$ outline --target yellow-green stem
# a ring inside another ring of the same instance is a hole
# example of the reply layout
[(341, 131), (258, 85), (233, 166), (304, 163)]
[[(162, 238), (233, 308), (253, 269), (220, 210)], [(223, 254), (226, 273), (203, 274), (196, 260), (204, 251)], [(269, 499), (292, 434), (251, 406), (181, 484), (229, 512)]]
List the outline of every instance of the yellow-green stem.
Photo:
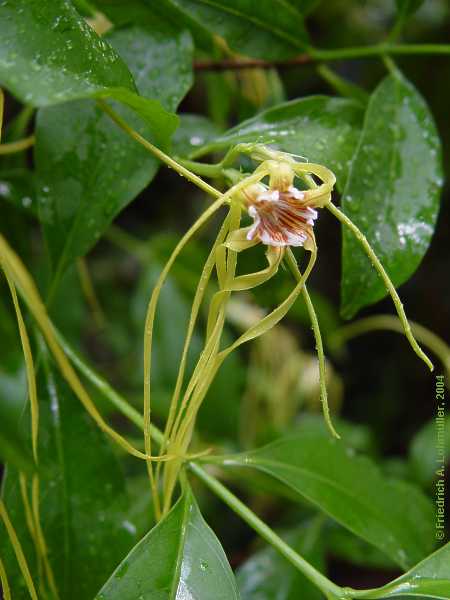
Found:
[[(302, 289), (302, 293), (307, 309), (314, 335), (318, 359), (319, 369), (319, 375), (320, 395), (325, 421), (330, 431), (336, 438), (340, 438), (332, 423), (329, 409), (326, 382), (326, 366), (322, 340), (318, 319), (312, 302), (305, 285)], [(287, 263), (295, 279), (300, 282), (301, 276), (296, 260), (290, 248), (287, 253)]]
[(102, 100), (97, 100), (99, 105), (123, 131), (143, 146), (157, 158), (162, 162), (195, 185), (209, 194), (217, 197), (220, 193), (206, 182), (186, 168), (181, 165), (175, 160), (163, 152), (143, 137), (129, 126), (107, 103)]
[(0, 499), (0, 518), (4, 524), (18, 563), (27, 587), (27, 588), (32, 600), (38, 600), (38, 596), (36, 590), (21, 543), (20, 542), (14, 527), (11, 521), (7, 510), (3, 500)]
[(0, 560), (0, 581), (2, 589), (4, 600), (11, 600), (11, 593), (9, 584), (5, 567), (1, 559)]

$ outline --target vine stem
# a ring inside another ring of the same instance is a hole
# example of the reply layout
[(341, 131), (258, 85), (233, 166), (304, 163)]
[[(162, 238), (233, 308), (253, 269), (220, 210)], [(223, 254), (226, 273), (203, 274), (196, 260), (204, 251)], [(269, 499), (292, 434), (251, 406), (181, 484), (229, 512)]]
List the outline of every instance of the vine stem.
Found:
[(97, 100), (98, 104), (105, 113), (126, 133), (143, 146), (157, 158), (162, 162), (195, 185), (207, 193), (216, 197), (220, 197), (221, 193), (195, 174), (173, 159), (151, 143), (128, 125), (107, 103), (102, 100)]
[(11, 595), (10, 588), (7, 576), (6, 570), (1, 559), (0, 560), (0, 582), (2, 586), (2, 591), (4, 596), (4, 600), (11, 600)]
[(322, 60), (327, 61), (354, 58), (377, 57), (385, 55), (450, 55), (450, 44), (387, 44), (385, 43), (372, 46), (363, 46), (335, 49), (319, 49), (311, 48), (309, 54), (316, 60)]
[(289, 68), (301, 66), (319, 62), (323, 62), (347, 59), (376, 58), (388, 55), (450, 55), (450, 45), (446, 44), (396, 44), (384, 43), (371, 46), (361, 46), (333, 49), (309, 48), (307, 52), (298, 55), (290, 59), (279, 61), (268, 61), (257, 59), (237, 60), (233, 59), (196, 61), (194, 65), (195, 71), (215, 71), (230, 70), (255, 69)]
[[(303, 286), (301, 293), (304, 299), (311, 323), (315, 341), (318, 359), (319, 371), (319, 378), (320, 394), (325, 421), (332, 435), (340, 440), (340, 436), (335, 429), (332, 422), (328, 402), (328, 397), (326, 383), (326, 370), (325, 357), (319, 323), (312, 301), (307, 290), (306, 286)], [(286, 262), (294, 278), (299, 281), (301, 277), (294, 254), (290, 248), (286, 254)]]
[[(208, 473), (199, 465), (193, 462), (188, 462), (188, 468), (200, 479), (237, 514), (245, 521), (264, 539), (275, 548), (318, 587), (333, 598), (340, 598), (349, 597), (345, 590), (332, 582), (318, 571), (297, 553), (254, 513), (247, 507), (229, 490), (214, 477)], [(54, 334), (67, 356), (87, 379), (121, 412), (143, 431), (144, 421), (142, 415), (133, 407), (117, 392), (111, 387), (107, 381), (86, 364), (83, 360), (71, 347), (57, 329), (53, 328)], [(163, 433), (152, 424), (151, 434), (156, 443), (161, 444), (164, 439)]]
[(11, 521), (4, 502), (0, 498), (0, 518), (3, 522), (12, 546), (23, 577), (32, 600), (38, 600), (38, 595), (32, 579), (28, 564), (24, 554), (23, 549), (13, 525)]

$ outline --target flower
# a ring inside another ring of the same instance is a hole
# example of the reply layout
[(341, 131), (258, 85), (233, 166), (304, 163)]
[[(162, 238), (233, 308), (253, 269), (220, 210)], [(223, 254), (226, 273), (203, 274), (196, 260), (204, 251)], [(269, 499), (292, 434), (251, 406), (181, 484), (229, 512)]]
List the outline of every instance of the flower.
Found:
[(247, 231), (247, 239), (252, 240), (257, 237), (263, 244), (280, 247), (289, 246), (303, 246), (313, 239), (313, 226), (318, 214), (316, 210), (305, 204), (306, 193), (299, 190), (291, 185), (284, 191), (277, 189), (267, 189), (260, 184), (254, 187), (245, 194), (248, 213), (254, 220), (253, 226)]
[(254, 202), (248, 206), (248, 213), (253, 219), (253, 225), (247, 234), (247, 240), (253, 240), (257, 235), (263, 244), (270, 246), (303, 246), (308, 239), (312, 237), (312, 228), (317, 217), (317, 211), (309, 206), (305, 206), (302, 202), (305, 194), (291, 185), (285, 193), (278, 190), (269, 190), (257, 195)]
[[(306, 250), (313, 251), (316, 247), (313, 229), (315, 220), (319, 217), (316, 209), (325, 207), (331, 200), (331, 195), (336, 179), (333, 173), (321, 164), (296, 162), (290, 154), (274, 151), (267, 147), (256, 145), (248, 149), (253, 159), (262, 161), (253, 174), (260, 178), (240, 189), (235, 197), (247, 210), (249, 215), (253, 220), (253, 225), (235, 232), (228, 242), (239, 251), (260, 242), (270, 247), (283, 249), (288, 246), (303, 246)], [(294, 184), (296, 177), (306, 183), (308, 190), (299, 190)], [(268, 185), (263, 183), (263, 178), (269, 177)]]

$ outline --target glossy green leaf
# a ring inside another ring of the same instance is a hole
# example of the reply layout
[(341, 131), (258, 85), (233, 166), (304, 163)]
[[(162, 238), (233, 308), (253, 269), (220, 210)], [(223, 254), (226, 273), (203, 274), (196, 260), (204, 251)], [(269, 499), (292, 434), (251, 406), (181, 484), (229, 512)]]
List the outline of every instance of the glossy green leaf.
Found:
[(86, 97), (114, 98), (127, 105), (140, 114), (157, 137), (159, 143), (164, 144), (177, 125), (176, 116), (165, 110), (158, 101), (139, 97), (131, 74), (126, 64), (105, 39), (99, 37), (80, 15), (69, 0), (4, 0), (0, 6), (0, 83), (25, 103), (35, 106), (47, 106)]
[[(61, 106), (41, 109), (37, 118), (35, 155), (37, 171), (39, 210), (55, 271), (61, 271), (77, 257), (86, 253), (98, 239), (114, 218), (153, 179), (159, 164), (150, 153), (122, 131), (92, 101), (83, 100)], [(192, 47), (189, 33), (176, 31), (162, 21), (154, 19), (151, 24), (115, 31), (108, 37), (111, 43), (130, 66), (139, 89), (143, 95), (157, 99), (170, 110), (174, 110), (192, 83), (191, 59)], [(152, 132), (127, 107), (115, 108), (129, 124), (146, 137), (152, 139)]]
[(323, 434), (304, 432), (300, 435), (289, 436), (262, 448), (248, 453), (228, 456), (217, 460), (226, 467), (241, 467), (257, 469), (270, 475), (289, 487), (295, 493), (311, 502), (351, 531), (380, 549), (402, 567), (407, 567), (421, 559), (431, 548), (433, 541), (433, 512), (431, 504), (416, 487), (398, 481), (385, 479), (377, 467), (366, 457), (358, 456), (341, 442)]
[(287, 102), (264, 111), (253, 118), (243, 122), (208, 144), (195, 154), (200, 155), (218, 150), (222, 150), (241, 142), (252, 142), (271, 143), (281, 150), (303, 156), (311, 162), (318, 162), (327, 166), (337, 174), (339, 184), (343, 187), (348, 171), (348, 164), (351, 159), (359, 136), (362, 123), (363, 111), (359, 105), (351, 100), (318, 96)]
[(135, 91), (132, 77), (126, 65), (108, 43), (97, 36), (90, 26), (80, 17), (70, 1), (59, 0), (7, 0), (0, 4), (0, 82), (24, 102), (37, 106), (43, 106), (93, 95), (104, 92), (108, 88), (124, 88)]
[(133, 549), (116, 570), (97, 596), (95, 600), (135, 600), (139, 598), (146, 600), (163, 600), (188, 598), (206, 600), (228, 600), (239, 599), (235, 579), (219, 541), (204, 520), (190, 490), (186, 490), (169, 514), (160, 521)]
[(242, 54), (270, 60), (283, 59), (294, 55), (305, 49), (308, 43), (308, 38), (304, 26), (302, 14), (293, 4), (282, 0), (262, 0), (256, 3), (250, 0), (166, 0), (166, 2), (178, 8), (183, 15), (225, 39), (230, 48)]
[[(396, 286), (407, 280), (418, 267), (430, 243), (436, 222), (439, 205), (439, 195), (443, 184), (442, 175), (440, 142), (432, 116), (424, 100), (413, 86), (397, 72), (385, 78), (374, 92), (368, 105), (363, 130), (353, 160), (342, 203), (344, 211), (364, 233)], [(379, 277), (356, 239), (344, 227), (343, 234), (342, 301), (341, 311), (345, 318), (350, 318), (361, 308), (383, 298), (387, 292)]]
[(376, 590), (372, 590), (365, 594), (361, 594), (357, 597), (364, 598), (388, 598), (398, 596), (404, 596), (423, 597), (448, 600), (450, 597), (450, 543), (448, 543), (432, 554), (402, 576), (388, 584)]
[[(297, 600), (301, 589), (301, 600), (321, 600), (323, 595), (305, 576), (274, 549), (270, 547), (266, 547), (253, 554), (237, 571), (236, 577), (242, 600)], [(323, 539), (321, 535), (321, 527), (319, 522), (310, 521), (282, 536), (289, 545), (315, 567), (322, 572), (326, 569)]]
[[(60, 596), (66, 600), (92, 598), (107, 577), (135, 542), (135, 527), (126, 514), (129, 503), (122, 471), (109, 442), (87, 414), (81, 404), (58, 374), (41, 354), (42, 363), (38, 379), (38, 395), (40, 407), (39, 446), (40, 474), (40, 503), (41, 523), (47, 544), (49, 560), (52, 566)], [(34, 580), (39, 581), (33, 545), (25, 522), (23, 503), (19, 487), (17, 471), (9, 464), (3, 484), (3, 497), (31, 568)], [(13, 597), (17, 599), (28, 598), (27, 592), (7, 537), (1, 526), (1, 554), (7, 570)], [(29, 416), (24, 416), (23, 427), (29, 431)]]
[(98, 36), (77, 12), (69, 0), (5, 0), (0, 6), (0, 82), (23, 102), (36, 106), (47, 106), (79, 98), (96, 97), (103, 98), (112, 97), (129, 106), (142, 117), (157, 135), (159, 144), (165, 144), (178, 123), (176, 117), (163, 109), (160, 103), (154, 100), (139, 97), (130, 71), (108, 42)]

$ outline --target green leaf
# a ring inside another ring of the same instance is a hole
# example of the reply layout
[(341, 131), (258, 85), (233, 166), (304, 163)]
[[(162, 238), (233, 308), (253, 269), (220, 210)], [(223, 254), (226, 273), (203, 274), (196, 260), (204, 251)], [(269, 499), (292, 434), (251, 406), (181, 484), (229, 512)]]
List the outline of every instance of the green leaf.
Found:
[[(98, 239), (117, 214), (147, 186), (157, 172), (158, 162), (150, 153), (118, 128), (91, 100), (82, 100), (62, 106), (40, 109), (37, 117), (35, 154), (38, 184), (38, 199), (41, 218), (55, 271), (63, 271), (71, 261), (87, 252)], [(168, 110), (174, 110), (192, 83), (191, 57), (192, 43), (188, 33), (176, 31), (164, 22), (154, 19), (151, 24), (115, 31), (107, 38), (129, 65), (141, 93), (159, 100)], [(144, 136), (152, 139), (152, 132), (128, 108), (119, 106), (115, 109), (127, 122)]]
[(159, 143), (164, 144), (177, 125), (176, 116), (163, 109), (160, 103), (152, 99), (145, 99), (138, 96), (133, 78), (125, 63), (106, 40), (99, 37), (80, 15), (69, 0), (7, 0), (0, 5), (0, 82), (24, 103), (41, 107), (87, 97), (112, 97), (127, 105), (140, 114), (156, 135)]
[(418, 489), (402, 482), (385, 479), (373, 462), (364, 457), (358, 456), (341, 442), (323, 434), (305, 432), (300, 435), (286, 437), (265, 447), (248, 453), (228, 456), (216, 459), (226, 467), (236, 467), (255, 468), (274, 477), (300, 496), (311, 502), (351, 531), (377, 547), (401, 566), (406, 568), (421, 559), (431, 548), (433, 541), (433, 513), (431, 504)]
[(446, 600), (450, 599), (450, 572), (449, 568), (450, 560), (450, 543), (442, 547), (399, 578), (386, 585), (375, 590), (371, 590), (366, 593), (359, 593), (357, 598), (387, 598), (397, 596), (412, 596), (427, 597)]
[(0, 5), (0, 82), (24, 102), (38, 107), (98, 94), (110, 88), (125, 88), (134, 92), (135, 88), (132, 77), (126, 65), (107, 42), (97, 36), (90, 26), (80, 17), (70, 1), (59, 0), (8, 0)]
[[(242, 600), (297, 600), (301, 589), (301, 600), (321, 600), (323, 595), (304, 575), (274, 549), (269, 546), (255, 553), (239, 568), (236, 577)], [(322, 572), (326, 569), (323, 540), (320, 536), (320, 523), (309, 521), (303, 525), (282, 536), (289, 545), (315, 567)]]
[(188, 488), (167, 516), (162, 519), (133, 549), (116, 570), (97, 596), (97, 600), (135, 600), (139, 598), (147, 600), (160, 600), (180, 598), (189, 598), (207, 600), (227, 600), (240, 599), (234, 577), (224, 552), (216, 536), (203, 519), (192, 493)]
[(347, 176), (348, 166), (358, 139), (363, 116), (363, 111), (359, 105), (351, 100), (321, 96), (313, 96), (306, 98), (287, 102), (271, 108), (240, 124), (214, 140), (199, 150), (197, 156), (227, 148), (241, 142), (253, 142), (270, 143), (284, 151), (303, 156), (311, 162), (318, 162), (327, 166), (336, 173), (339, 182), (342, 187)]
[[(40, 510), (41, 522), (60, 598), (68, 599), (92, 598), (107, 577), (135, 542), (135, 526), (127, 517), (128, 501), (123, 474), (108, 441), (93, 422), (66, 384), (47, 362), (47, 358), (41, 353), (42, 362), (38, 380), (38, 395), (40, 407), (39, 448)], [(25, 520), (22, 498), (20, 492), (17, 471), (9, 464), (3, 484), (3, 497), (30, 566), (35, 583), (38, 578), (34, 549)], [(17, 563), (4, 531), (0, 527), (0, 538), (2, 542), (2, 554), (14, 598), (28, 598)], [(29, 429), (29, 415), (22, 423)]]
[[(430, 243), (436, 222), (439, 205), (439, 195), (443, 184), (442, 175), (440, 142), (432, 116), (424, 100), (413, 86), (399, 74), (395, 73), (384, 79), (372, 95), (366, 112), (364, 126), (352, 164), (342, 203), (343, 210), (364, 233), (396, 286), (407, 280), (418, 267)], [(341, 310), (344, 318), (350, 318), (360, 309), (381, 299), (387, 294), (386, 289), (356, 240), (345, 227), (343, 233), (342, 299)]]
[(422, 485), (429, 486), (436, 477), (436, 470), (444, 467), (450, 458), (450, 414), (439, 420), (433, 419), (424, 426), (414, 437), (411, 443), (409, 451), (409, 463), (411, 471), (414, 476)]
[(178, 8), (183, 15), (225, 39), (230, 48), (242, 54), (269, 60), (283, 59), (296, 55), (308, 45), (308, 37), (304, 27), (303, 16), (292, 3), (281, 0), (262, 0), (256, 3), (250, 0), (166, 0), (164, 4), (170, 4)]

